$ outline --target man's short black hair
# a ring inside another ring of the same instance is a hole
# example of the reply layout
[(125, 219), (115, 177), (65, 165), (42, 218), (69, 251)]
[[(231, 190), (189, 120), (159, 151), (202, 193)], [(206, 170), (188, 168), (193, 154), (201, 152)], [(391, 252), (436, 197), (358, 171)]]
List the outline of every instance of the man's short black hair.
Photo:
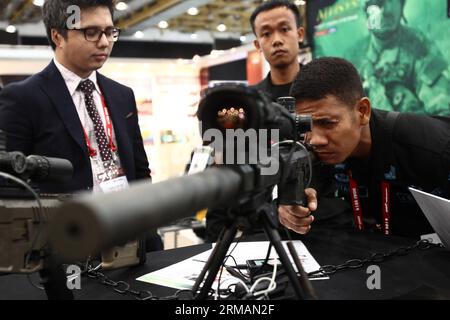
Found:
[(273, 9), (281, 7), (285, 7), (290, 10), (291, 10), (295, 17), (296, 21), (297, 28), (301, 27), (301, 22), (300, 13), (297, 6), (293, 3), (291, 1), (283, 0), (272, 0), (265, 2), (261, 5), (255, 9), (250, 18), (250, 21), (253, 32), (256, 36), (255, 27), (255, 21), (258, 15), (263, 12), (272, 10)]
[(114, 0), (46, 0), (42, 9), (43, 19), (46, 29), (48, 41), (54, 51), (56, 46), (53, 42), (51, 36), (51, 29), (56, 29), (63, 37), (67, 37), (67, 23), (73, 13), (67, 9), (71, 6), (78, 6), (81, 10), (87, 8), (103, 6), (108, 7), (112, 18), (114, 17), (114, 6), (113, 4)]
[(359, 100), (365, 96), (361, 80), (357, 70), (350, 62), (342, 58), (330, 57), (322, 57), (314, 60), (302, 67), (292, 85), (290, 95), (294, 97), (297, 101), (310, 100), (314, 101), (324, 99), (329, 95), (333, 95), (346, 105), (353, 106)]

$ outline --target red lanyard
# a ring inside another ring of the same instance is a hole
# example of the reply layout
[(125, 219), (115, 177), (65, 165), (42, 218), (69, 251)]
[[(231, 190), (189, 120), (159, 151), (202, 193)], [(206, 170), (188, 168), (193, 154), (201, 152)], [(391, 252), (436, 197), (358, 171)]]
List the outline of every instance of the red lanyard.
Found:
[[(363, 213), (358, 188), (358, 184), (353, 178), (352, 173), (353, 172), (349, 171), (349, 180), (350, 194), (354, 217), (356, 226), (358, 230), (364, 230)], [(382, 204), (381, 208), (383, 221), (382, 225), (383, 229), (385, 235), (389, 235), (391, 231), (390, 228), (391, 215), (390, 208), (390, 183), (384, 180), (381, 184), (381, 190), (382, 194), (381, 198)]]
[(358, 186), (357, 182), (353, 179), (351, 170), (349, 172), (350, 194), (354, 217), (357, 229), (360, 230), (364, 230), (363, 214), (358, 190)]
[[(117, 152), (117, 148), (115, 145), (113, 141), (113, 131), (111, 119), (109, 115), (103, 95), (100, 95), (103, 109), (105, 117), (105, 121), (107, 134), (108, 137), (110, 150), (113, 152)], [(85, 139), (89, 154), (90, 157), (95, 157), (97, 154), (97, 150), (95, 150), (92, 146), (88, 136), (83, 126), (83, 131)]]

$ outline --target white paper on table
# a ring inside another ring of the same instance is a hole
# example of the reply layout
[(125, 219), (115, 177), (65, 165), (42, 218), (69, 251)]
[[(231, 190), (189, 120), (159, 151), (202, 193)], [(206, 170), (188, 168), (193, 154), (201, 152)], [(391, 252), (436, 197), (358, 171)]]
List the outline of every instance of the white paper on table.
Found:
[[(213, 249), (207, 251), (175, 264), (143, 276), (136, 280), (179, 289), (191, 289), (209, 257)], [(236, 247), (236, 243), (231, 244), (228, 253), (233, 249), (232, 255), (238, 264), (246, 264), (246, 260), (259, 259), (265, 259), (268, 250), (269, 242), (265, 241), (263, 242), (239, 242)], [(308, 273), (319, 270), (320, 266), (301, 241), (293, 241), (294, 246), (304, 269), (306, 273)], [(221, 279), (221, 288), (226, 288), (231, 284), (238, 281), (223, 268)], [(285, 242), (282, 243), (296, 271), (297, 269), (291, 258)], [(270, 258), (277, 258), (278, 256), (274, 248), (272, 247)], [(235, 266), (234, 260), (228, 258), (226, 265), (231, 266)], [(217, 277), (212, 287), (217, 288)], [(329, 279), (327, 276), (319, 279)]]
[[(170, 266), (137, 278), (137, 280), (145, 282), (178, 289), (182, 290), (187, 289), (192, 289), (204, 266), (207, 258), (208, 258), (212, 251), (212, 249)], [(237, 282), (236, 278), (230, 275), (227, 270), (223, 269), (220, 282), (221, 282), (221, 289), (226, 289), (228, 286)], [(217, 288), (218, 282), (218, 276), (217, 276), (211, 288)]]

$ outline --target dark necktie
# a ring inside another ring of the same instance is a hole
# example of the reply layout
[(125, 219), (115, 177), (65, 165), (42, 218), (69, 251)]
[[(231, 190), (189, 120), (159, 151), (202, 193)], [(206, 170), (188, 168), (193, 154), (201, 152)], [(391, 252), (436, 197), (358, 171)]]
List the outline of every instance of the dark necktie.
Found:
[(100, 153), (101, 158), (103, 162), (106, 162), (112, 160), (112, 153), (109, 147), (109, 142), (106, 135), (101, 118), (96, 107), (95, 102), (93, 96), (93, 92), (95, 89), (95, 85), (90, 79), (80, 82), (80, 83), (77, 89), (84, 93), (85, 101), (86, 108), (94, 126), (94, 130), (96, 139)]

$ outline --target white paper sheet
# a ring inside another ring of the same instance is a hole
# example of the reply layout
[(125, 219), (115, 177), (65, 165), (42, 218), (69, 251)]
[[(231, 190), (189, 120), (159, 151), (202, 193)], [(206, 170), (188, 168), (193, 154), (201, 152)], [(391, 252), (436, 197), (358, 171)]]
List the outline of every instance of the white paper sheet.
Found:
[[(145, 282), (178, 289), (191, 289), (209, 257), (213, 249), (207, 251), (175, 264), (143, 276), (136, 280)], [(228, 254), (233, 249), (232, 255), (238, 264), (246, 264), (246, 260), (259, 259), (265, 259), (270, 242), (266, 241), (264, 242), (239, 242), (234, 250), (236, 243), (231, 244)], [(301, 241), (293, 241), (295, 247), (303, 267), (307, 273), (319, 270), (320, 266)], [(221, 278), (221, 288), (226, 288), (231, 284), (238, 281), (224, 269)], [(273, 247), (270, 258), (277, 258), (278, 256)], [(236, 265), (232, 259), (228, 259), (226, 265), (233, 266)], [(217, 288), (217, 278), (212, 287)], [(286, 251), (289, 255), (285, 242), (283, 242)], [(326, 277), (320, 279), (329, 279)]]

